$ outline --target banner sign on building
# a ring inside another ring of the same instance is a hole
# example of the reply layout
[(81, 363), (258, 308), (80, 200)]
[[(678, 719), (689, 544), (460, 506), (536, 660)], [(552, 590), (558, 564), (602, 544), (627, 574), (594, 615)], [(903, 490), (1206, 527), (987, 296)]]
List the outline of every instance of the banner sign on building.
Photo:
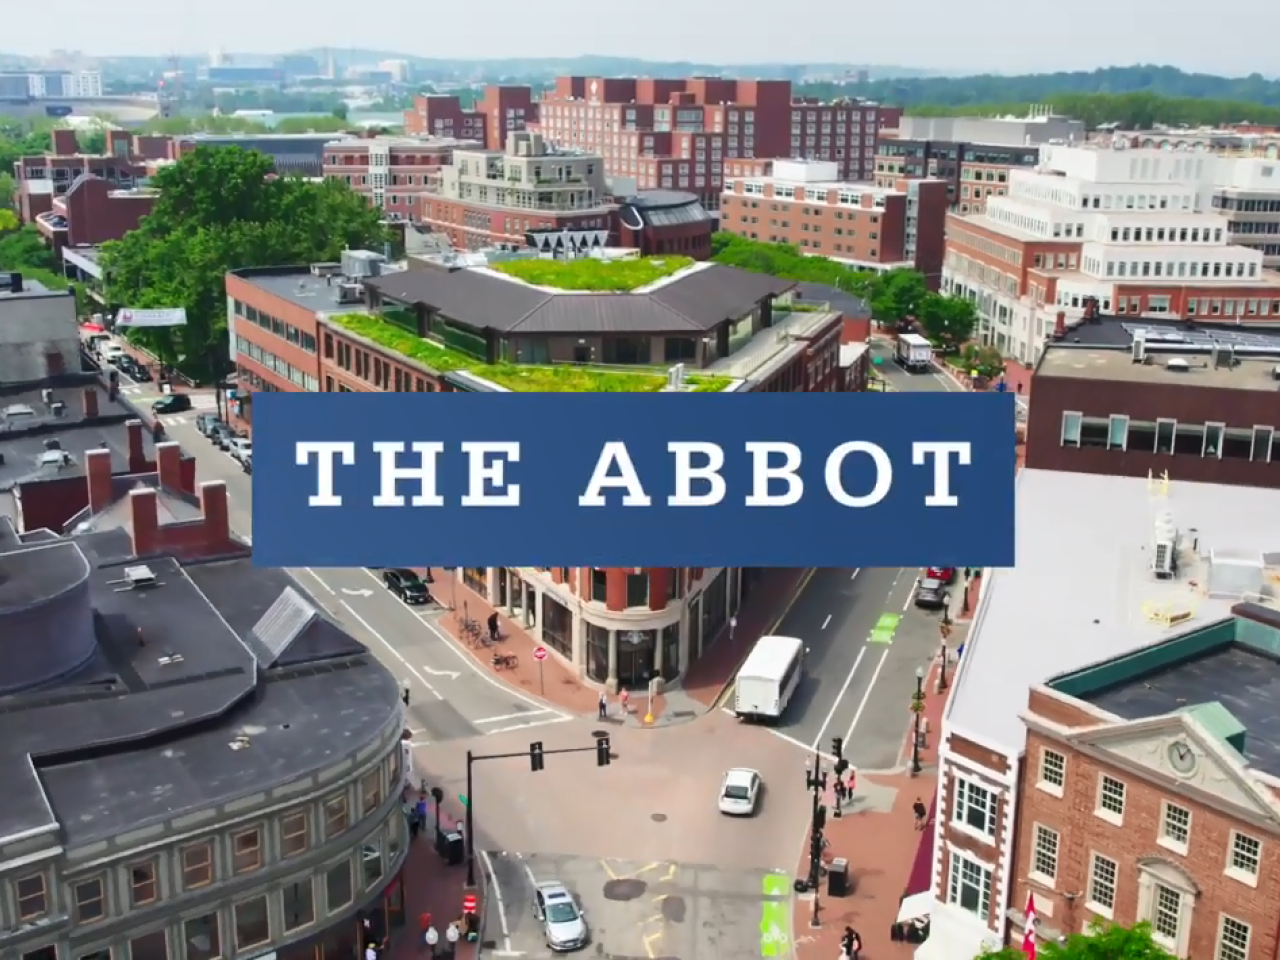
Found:
[(122, 329), (135, 328), (181, 326), (187, 323), (185, 307), (156, 309), (152, 308), (125, 308), (118, 311), (115, 318), (115, 326)]
[(303, 393), (264, 392), (254, 396), (253, 556), (266, 566), (1009, 566), (1014, 562), (1015, 410), (1010, 394), (678, 393), (636, 394)]

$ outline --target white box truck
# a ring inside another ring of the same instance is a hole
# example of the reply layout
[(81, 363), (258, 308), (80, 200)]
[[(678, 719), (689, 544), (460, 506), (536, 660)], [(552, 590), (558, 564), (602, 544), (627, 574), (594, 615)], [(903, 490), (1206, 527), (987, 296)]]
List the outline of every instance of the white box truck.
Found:
[(737, 674), (734, 689), (734, 713), (740, 719), (774, 722), (781, 718), (802, 676), (806, 646), (798, 638), (778, 636), (764, 636), (758, 640)]
[(918, 372), (924, 372), (932, 369), (933, 361), (933, 348), (931, 343), (921, 335), (912, 333), (907, 333), (899, 336), (895, 350), (895, 359), (898, 364), (909, 371)]

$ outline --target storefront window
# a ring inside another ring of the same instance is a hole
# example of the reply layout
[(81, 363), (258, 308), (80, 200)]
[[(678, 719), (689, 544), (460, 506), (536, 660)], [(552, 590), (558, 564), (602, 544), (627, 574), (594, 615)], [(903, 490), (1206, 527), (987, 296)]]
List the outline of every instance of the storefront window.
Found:
[(728, 595), (732, 613), (737, 614), (740, 603), (740, 593), (739, 589), (740, 573), (740, 568), (729, 568), (728, 574), (729, 578)]
[(683, 595), (684, 580), (686, 575), (686, 568), (678, 567), (670, 568), (668, 579), (668, 602), (681, 599)]
[(679, 673), (680, 633), (680, 622), (676, 621), (663, 629), (662, 633), (663, 655), (663, 667), (662, 676), (664, 681), (668, 683), (675, 680)]
[(618, 632), (618, 682), (621, 687), (632, 688), (640, 688), (645, 686), (654, 674), (654, 665), (657, 636), (657, 630), (631, 630)]
[(586, 656), (586, 665), (588, 676), (593, 681), (603, 683), (608, 680), (609, 643), (610, 631), (606, 628), (593, 624), (585, 624), (587, 645)]
[(606, 602), (607, 590), (607, 573), (605, 569), (601, 568), (593, 568), (591, 579), (592, 590), (591, 597), (593, 601), (602, 603)]
[(647, 607), (649, 603), (649, 575), (646, 570), (638, 574), (628, 574), (626, 586), (627, 594), (627, 608)]
[(701, 617), (702, 597), (698, 596), (690, 603), (688, 620), (690, 632), (689, 647), (691, 659), (702, 656), (702, 622)]
[(466, 567), (463, 574), (464, 584), (482, 597), (488, 599), (487, 568), (474, 568)]
[(707, 647), (714, 643), (721, 629), (727, 621), (726, 601), (727, 597), (727, 578), (726, 571), (722, 570), (702, 593), (702, 634), (703, 642)]
[(572, 659), (572, 630), (573, 620), (571, 611), (548, 594), (544, 594), (542, 608), (542, 639), (550, 647), (568, 659)]

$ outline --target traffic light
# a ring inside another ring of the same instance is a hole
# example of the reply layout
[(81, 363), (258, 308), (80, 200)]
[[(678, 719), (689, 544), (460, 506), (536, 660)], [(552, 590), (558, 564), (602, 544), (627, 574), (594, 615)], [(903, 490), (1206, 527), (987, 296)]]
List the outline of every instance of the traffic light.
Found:
[(833, 768), (837, 778), (843, 778), (844, 773), (847, 771), (849, 765), (847, 759), (840, 755), (836, 761)]
[(530, 753), (531, 769), (535, 772), (543, 770), (545, 762), (543, 751), (543, 743), (540, 741), (530, 743)]
[(837, 761), (843, 760), (843, 748), (844, 742), (842, 737), (837, 736), (832, 738), (832, 752)]
[(819, 805), (814, 812), (814, 817), (813, 828), (815, 832), (820, 833), (824, 828), (826, 823), (827, 809), (824, 805)]
[(596, 742), (597, 766), (605, 766), (609, 765), (611, 761), (610, 752), (610, 741), (608, 737), (599, 737)]

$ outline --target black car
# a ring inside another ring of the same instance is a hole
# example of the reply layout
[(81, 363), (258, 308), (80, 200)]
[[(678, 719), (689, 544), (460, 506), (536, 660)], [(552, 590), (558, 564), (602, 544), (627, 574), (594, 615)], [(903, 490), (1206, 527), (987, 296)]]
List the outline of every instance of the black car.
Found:
[(914, 604), (917, 608), (929, 610), (944, 610), (948, 606), (949, 596), (944, 582), (937, 579), (926, 578), (918, 581), (914, 598)]
[(187, 394), (175, 393), (160, 398), (152, 404), (152, 412), (156, 414), (170, 414), (188, 411), (192, 409), (192, 400)]
[(139, 383), (144, 383), (151, 382), (153, 379), (151, 372), (145, 365), (135, 364), (125, 372), (134, 380)]
[(387, 588), (404, 602), (411, 605), (420, 605), (429, 603), (432, 599), (426, 584), (416, 573), (407, 569), (391, 569), (383, 572), (383, 581)]
[(195, 423), (197, 430), (203, 435), (207, 437), (211, 436), (213, 430), (219, 425), (225, 426), (216, 414), (210, 413), (202, 413), (197, 415)]

